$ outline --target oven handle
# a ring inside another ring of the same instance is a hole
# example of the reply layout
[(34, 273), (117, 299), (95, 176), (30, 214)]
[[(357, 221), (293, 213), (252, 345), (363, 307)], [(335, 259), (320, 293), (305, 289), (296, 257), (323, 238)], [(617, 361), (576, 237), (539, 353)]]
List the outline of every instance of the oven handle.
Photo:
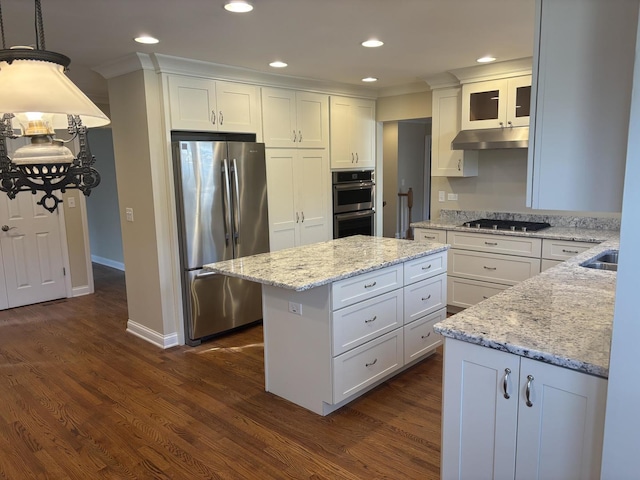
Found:
[(368, 210), (345, 213), (343, 213), (334, 215), (335, 219), (338, 220), (342, 220), (361, 217), (362, 216), (368, 216), (376, 214), (374, 209), (368, 209)]
[(361, 190), (370, 188), (374, 187), (375, 183), (371, 182), (360, 182), (356, 183), (335, 184), (333, 185), (334, 189), (339, 191), (348, 190)]

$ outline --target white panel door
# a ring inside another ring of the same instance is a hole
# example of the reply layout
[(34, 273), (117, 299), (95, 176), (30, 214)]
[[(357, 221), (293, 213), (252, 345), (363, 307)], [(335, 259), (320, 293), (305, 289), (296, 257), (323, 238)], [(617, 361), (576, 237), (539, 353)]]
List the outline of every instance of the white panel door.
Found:
[(262, 93), (263, 119), (263, 137), (266, 147), (287, 148), (297, 148), (296, 98), (295, 92), (283, 89), (263, 88)]
[(300, 218), (297, 208), (296, 189), (294, 174), (294, 166), (297, 156), (297, 150), (293, 149), (266, 149), (267, 175), (268, 209), (269, 219), (269, 232), (270, 250), (275, 251), (296, 246), (299, 242), (299, 232), (298, 225)]
[(329, 240), (331, 236), (329, 226), (331, 217), (329, 201), (329, 195), (330, 189), (328, 160), (326, 150), (321, 149), (313, 150), (298, 150), (298, 157), (295, 164), (298, 196), (298, 208), (300, 212), (300, 237), (299, 246)]
[(307, 148), (326, 148), (328, 145), (329, 129), (329, 104), (328, 95), (306, 92), (296, 92), (296, 114), (298, 139), (298, 147)]
[(367, 100), (358, 100), (354, 102), (352, 113), (352, 121), (353, 125), (352, 130), (353, 135), (352, 139), (354, 152), (356, 157), (356, 168), (375, 167), (375, 102)]
[(219, 131), (232, 132), (248, 132), (257, 133), (260, 128), (260, 117), (258, 97), (258, 87), (242, 84), (227, 82), (217, 82), (215, 87), (216, 93), (216, 101), (218, 112), (217, 122)]
[(51, 214), (36, 203), (39, 197), (28, 192), (20, 192), (13, 201), (4, 195), (0, 195), (0, 240), (7, 298), (7, 306), (11, 308), (66, 297), (66, 288), (64, 280), (62, 248), (58, 213)]
[(218, 123), (215, 100), (216, 101), (215, 81), (197, 78), (177, 76), (170, 76), (168, 80), (171, 123), (171, 129), (210, 131), (217, 131)]

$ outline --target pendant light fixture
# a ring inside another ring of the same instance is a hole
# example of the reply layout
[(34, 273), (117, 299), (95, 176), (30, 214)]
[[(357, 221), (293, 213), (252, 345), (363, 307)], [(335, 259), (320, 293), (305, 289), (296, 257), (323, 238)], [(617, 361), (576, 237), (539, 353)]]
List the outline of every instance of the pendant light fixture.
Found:
[[(68, 189), (79, 189), (87, 196), (100, 182), (100, 174), (92, 167), (96, 159), (91, 155), (87, 139), (87, 128), (106, 125), (110, 122), (107, 116), (66, 76), (65, 72), (71, 60), (64, 55), (46, 50), (40, 0), (35, 0), (36, 47), (20, 47), (6, 48), (1, 6), (0, 11), (0, 32), (2, 43), (0, 58), (0, 188), (11, 200), (21, 191), (44, 194), (37, 203), (52, 213), (62, 201), (57, 191), (63, 193)], [(8, 155), (6, 138), (14, 139), (20, 137), (30, 138), (30, 144), (17, 149), (11, 160)], [(79, 152), (76, 158), (64, 144), (77, 137), (79, 142)], [(73, 137), (65, 142), (55, 138), (55, 129), (66, 129)]]

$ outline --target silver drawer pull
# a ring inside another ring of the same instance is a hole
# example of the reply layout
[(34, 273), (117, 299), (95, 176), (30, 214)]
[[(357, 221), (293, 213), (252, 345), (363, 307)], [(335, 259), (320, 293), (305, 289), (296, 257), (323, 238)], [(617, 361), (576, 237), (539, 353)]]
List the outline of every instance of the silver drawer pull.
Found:
[(505, 368), (505, 373), (503, 379), (503, 390), (504, 394), (503, 394), (505, 399), (509, 399), (510, 397), (509, 393), (508, 392), (508, 381), (511, 371), (509, 368)]
[(378, 358), (374, 359), (374, 361), (370, 363), (366, 363), (365, 366), (368, 367), (375, 365), (377, 363), (377, 359)]
[(425, 301), (430, 299), (431, 297), (430, 293), (427, 297), (422, 297), (422, 301)]
[(372, 283), (367, 285), (366, 283), (364, 286), (364, 288), (370, 288), (376, 285), (378, 283), (375, 281)]
[(423, 238), (426, 239), (430, 239), (434, 240), (437, 238), (434, 236), (423, 235)]
[(483, 266), (483, 268), (487, 270), (494, 271), (498, 268), (496, 267), (491, 267)]
[(369, 323), (374, 322), (377, 318), (377, 316), (374, 316), (373, 318), (366, 320), (365, 319), (365, 323)]
[(484, 296), (483, 294), (483, 299), (488, 299), (489, 297), (488, 296)]
[(430, 263), (428, 266), (422, 267), (422, 270), (427, 270), (431, 268), (432, 266)]
[(421, 339), (425, 339), (429, 337), (431, 333), (430, 331), (427, 335), (423, 335), (422, 334)]
[(525, 391), (526, 399), (526, 404), (528, 407), (532, 407), (534, 405), (531, 401), (531, 388), (534, 378), (532, 375), (528, 375), (527, 378), (526, 393)]
[(488, 242), (484, 241), (485, 245), (492, 246), (496, 246), (499, 244), (496, 242)]
[(579, 253), (579, 251), (575, 251), (563, 249), (562, 252), (564, 253), (568, 253), (575, 254)]

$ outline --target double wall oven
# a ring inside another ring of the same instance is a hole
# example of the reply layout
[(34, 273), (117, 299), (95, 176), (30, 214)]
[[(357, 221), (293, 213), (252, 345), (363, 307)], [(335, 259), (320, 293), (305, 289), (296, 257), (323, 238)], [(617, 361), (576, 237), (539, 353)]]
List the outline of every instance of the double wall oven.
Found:
[(333, 183), (333, 190), (334, 238), (340, 238), (358, 234), (369, 235), (374, 235), (375, 199), (375, 183), (373, 170), (350, 170), (348, 171), (337, 171), (332, 173)]

